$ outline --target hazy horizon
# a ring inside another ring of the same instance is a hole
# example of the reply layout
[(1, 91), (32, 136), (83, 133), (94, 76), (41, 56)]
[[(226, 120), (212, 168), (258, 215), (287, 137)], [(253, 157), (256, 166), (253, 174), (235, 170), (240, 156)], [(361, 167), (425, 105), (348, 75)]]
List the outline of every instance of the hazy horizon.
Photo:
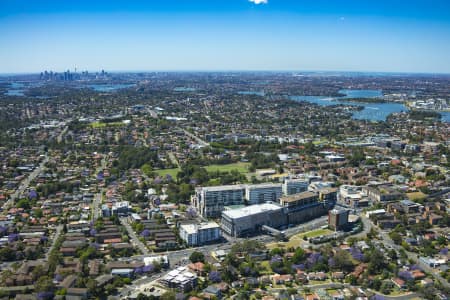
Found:
[(219, 69), (201, 70), (178, 70), (174, 69), (158, 70), (111, 70), (105, 68), (97, 70), (81, 70), (77, 69), (76, 72), (72, 69), (58, 70), (53, 70), (47, 69), (38, 71), (20, 72), (14, 72), (4, 73), (0, 72), (0, 76), (38, 75), (45, 71), (57, 73), (63, 73), (67, 71), (74, 73), (80, 73), (86, 71), (91, 74), (100, 73), (102, 70), (110, 74), (143, 73), (278, 73), (319, 74), (321, 73), (330, 75), (335, 73), (340, 75), (344, 74), (377, 75), (439, 75), (445, 76), (450, 74), (450, 72), (413, 72), (391, 71), (361, 71), (357, 70), (353, 71), (345, 70), (255, 70), (245, 69), (223, 70)]

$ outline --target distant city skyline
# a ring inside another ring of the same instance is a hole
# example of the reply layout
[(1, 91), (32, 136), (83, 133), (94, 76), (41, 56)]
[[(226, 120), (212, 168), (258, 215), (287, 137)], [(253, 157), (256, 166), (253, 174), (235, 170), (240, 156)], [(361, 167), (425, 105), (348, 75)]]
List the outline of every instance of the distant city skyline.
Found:
[(164, 1), (160, 0), (148, 1), (90, 1), (82, 0), (73, 2), (49, 0), (39, 1), (5, 0), (0, 2), (0, 73), (36, 73), (46, 70), (60, 72), (67, 70), (112, 71), (293, 71), (392, 72), (417, 73), (450, 73), (450, 1), (442, 0), (429, 1), (419, 0), (406, 1), (393, 0), (367, 1), (345, 0), (234, 0), (222, 1), (214, 0), (188, 1), (182, 0)]

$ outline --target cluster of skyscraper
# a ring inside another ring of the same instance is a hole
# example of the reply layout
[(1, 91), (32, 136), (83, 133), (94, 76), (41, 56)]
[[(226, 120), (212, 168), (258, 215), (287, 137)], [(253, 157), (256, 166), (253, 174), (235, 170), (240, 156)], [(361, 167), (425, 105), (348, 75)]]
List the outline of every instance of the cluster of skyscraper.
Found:
[(69, 70), (66, 71), (61, 73), (50, 71), (45, 70), (45, 71), (40, 73), (39, 78), (40, 80), (51, 81), (66, 81), (83, 80), (95, 78), (106, 78), (106, 77), (108, 73), (103, 70), (99, 73), (91, 74), (87, 71), (82, 71), (81, 73), (77, 73), (75, 68), (74, 73)]

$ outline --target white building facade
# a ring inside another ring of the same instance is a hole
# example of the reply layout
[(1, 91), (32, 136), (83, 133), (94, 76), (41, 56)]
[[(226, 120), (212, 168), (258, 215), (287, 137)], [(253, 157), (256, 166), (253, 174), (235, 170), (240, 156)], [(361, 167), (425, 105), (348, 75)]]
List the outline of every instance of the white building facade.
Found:
[(179, 232), (180, 238), (185, 241), (188, 246), (197, 246), (213, 242), (219, 240), (221, 237), (220, 230), (220, 226), (215, 222), (206, 222), (208, 223), (192, 224), (184, 224), (180, 225)]
[(259, 204), (269, 202), (277, 202), (282, 195), (282, 184), (256, 184), (254, 185), (248, 185), (246, 188), (246, 199), (249, 204)]
[(286, 196), (295, 194), (307, 191), (308, 187), (309, 184), (307, 180), (303, 179), (286, 179), (283, 183), (282, 190), (284, 195)]
[(197, 188), (195, 194), (192, 198), (192, 204), (203, 217), (212, 218), (216, 217), (220, 217), (223, 210), (225, 206), (241, 205), (244, 204), (245, 186), (243, 185), (231, 185), (229, 186), (225, 186), (203, 187)]

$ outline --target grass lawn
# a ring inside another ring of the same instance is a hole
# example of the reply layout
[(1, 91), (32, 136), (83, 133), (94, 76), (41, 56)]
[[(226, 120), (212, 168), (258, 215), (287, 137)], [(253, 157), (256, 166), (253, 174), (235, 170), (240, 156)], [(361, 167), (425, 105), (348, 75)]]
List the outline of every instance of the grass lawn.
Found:
[(303, 239), (304, 235), (305, 236), (308, 238), (312, 238), (317, 237), (323, 235), (327, 235), (332, 233), (334, 232), (328, 229), (316, 229), (318, 230), (308, 231), (310, 232), (301, 233), (293, 237), (294, 238), (298, 236), (299, 238)]
[(93, 122), (89, 125), (93, 128), (98, 128), (111, 127), (118, 126), (122, 126), (125, 124), (122, 122), (113, 122), (109, 123), (99, 122)]
[(397, 289), (399, 288), (394, 288), (390, 294), (388, 295), (391, 296), (399, 296), (407, 294), (411, 293), (403, 290), (401, 290)]
[(409, 200), (414, 201), (420, 200), (425, 198), (426, 196), (427, 195), (423, 193), (419, 191), (420, 192), (416, 192), (408, 193), (406, 194)]
[(265, 269), (261, 271), (261, 274), (266, 275), (274, 274), (273, 273), (272, 269), (271, 271), (270, 262), (268, 261), (262, 261), (261, 264), (260, 264), (262, 268), (263, 268)]
[(310, 231), (308, 232), (300, 233), (291, 237), (288, 242), (278, 242), (269, 244), (266, 246), (270, 249), (277, 248), (283, 248), (298, 247), (300, 246), (302, 241), (303, 241), (303, 237), (312, 238), (317, 237), (323, 235), (327, 235), (332, 233), (334, 232), (328, 229), (318, 229), (316, 230)]
[(208, 185), (211, 186), (216, 186), (220, 185), (220, 179), (218, 178), (213, 178), (215, 179), (211, 179), (208, 181)]
[(331, 283), (331, 280), (329, 279), (327, 279), (322, 281), (320, 280), (312, 280), (308, 281), (308, 285), (319, 285), (324, 284)]
[(170, 169), (166, 169), (156, 170), (155, 171), (159, 176), (163, 176), (163, 177), (168, 174), (172, 176), (172, 178), (176, 178), (177, 175), (180, 170), (180, 168), (174, 168)]
[[(248, 171), (248, 166), (251, 164), (247, 163), (240, 162), (238, 163), (229, 164), (221, 165), (215, 165), (205, 166), (205, 169), (209, 172), (213, 172), (218, 171), (225, 172), (233, 170), (236, 170), (241, 173), (247, 173)], [(180, 168), (173, 168), (171, 169), (167, 169), (155, 170), (156, 173), (160, 176), (164, 176), (167, 174), (171, 175), (174, 179), (180, 170)]]
[(238, 163), (229, 164), (221, 165), (214, 165), (206, 166), (205, 169), (209, 172), (213, 172), (217, 171), (224, 172), (235, 170), (236, 170), (241, 173), (247, 173), (248, 171), (249, 163), (242, 162), (238, 162)]
[(329, 142), (328, 139), (323, 138), (324, 139), (317, 140), (315, 140), (311, 143), (315, 145), (325, 144)]
[(267, 249), (271, 250), (275, 248), (282, 248), (286, 247), (283, 245), (287, 243), (277, 243), (276, 242), (272, 243), (266, 244)]
[(301, 241), (298, 239), (291, 239), (287, 242), (278, 242), (267, 244), (267, 248), (269, 249), (280, 248), (289, 248), (293, 247), (295, 248), (300, 246)]

